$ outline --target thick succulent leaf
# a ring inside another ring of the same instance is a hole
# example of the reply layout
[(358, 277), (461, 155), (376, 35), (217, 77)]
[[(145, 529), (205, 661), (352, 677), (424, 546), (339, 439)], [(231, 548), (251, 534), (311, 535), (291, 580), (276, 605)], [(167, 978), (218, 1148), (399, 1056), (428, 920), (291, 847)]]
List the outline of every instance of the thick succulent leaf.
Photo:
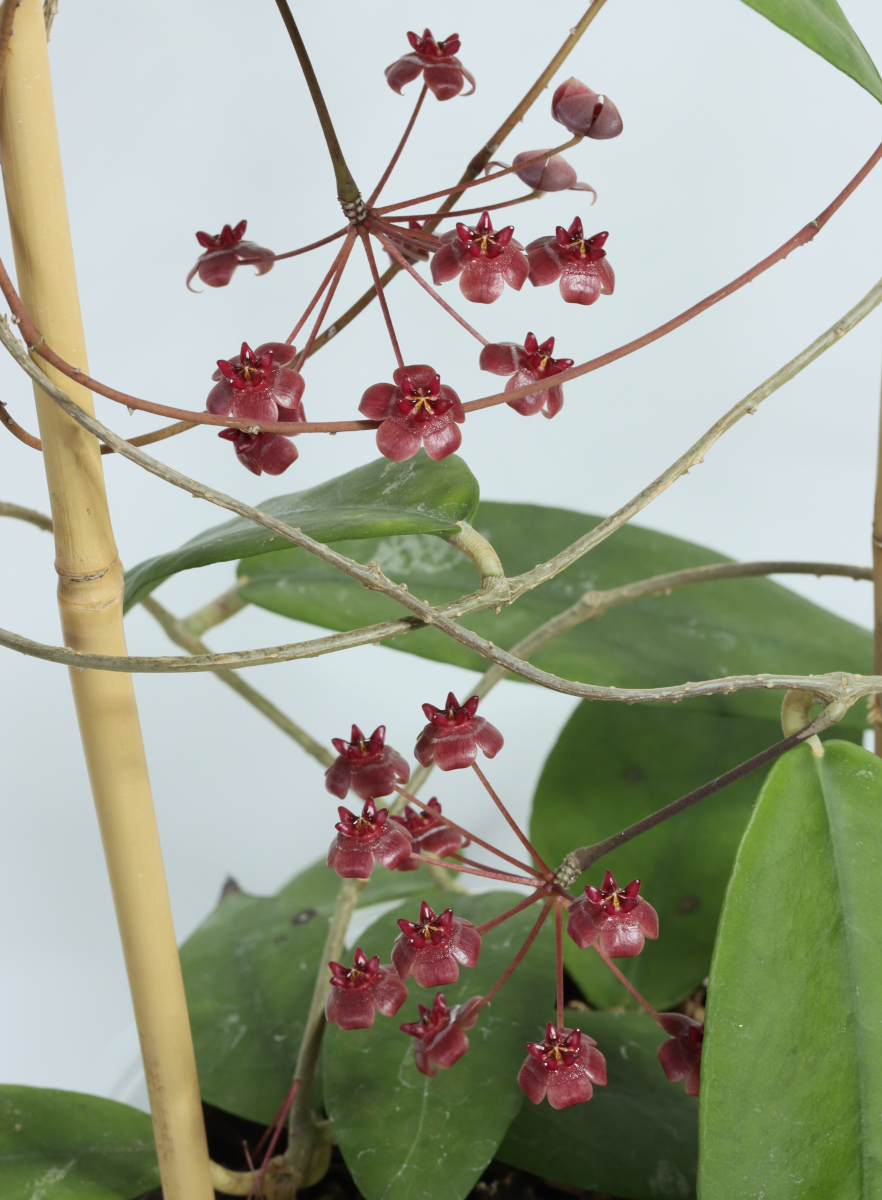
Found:
[[(471, 519), (478, 502), (479, 485), (463, 460), (454, 454), (440, 462), (432, 462), (421, 449), (417, 456), (401, 464), (382, 458), (303, 492), (271, 498), (256, 507), (323, 543), (396, 535), (456, 532), (456, 522)], [(202, 532), (179, 549), (148, 560), (126, 572), (125, 610), (145, 597), (167, 577), (184, 570), (259, 554), (285, 543), (281, 537), (240, 517)]]
[[(872, 668), (872, 635), (765, 578), (713, 582), (626, 604), (559, 637), (533, 656), (534, 664), (568, 679), (622, 686), (656, 686), (742, 673), (773, 672), (805, 674), (844, 670), (868, 674)], [(512, 607), (470, 614), (461, 623), (507, 649), (591, 589), (603, 590), (674, 570), (725, 561), (721, 555), (691, 543), (629, 524), (551, 581), (524, 594)], [(295, 549), (248, 560), (239, 566), (241, 597), (279, 614), (343, 631), (402, 615), (402, 608), (390, 599), (364, 589), (302, 551)], [(595, 525), (599, 518), (566, 510), (528, 505), (483, 503), (472, 523), (496, 548), (507, 574), (513, 577), (550, 558)], [(405, 582), (412, 593), (437, 605), (475, 591), (479, 582), (475, 568), (457, 549), (436, 538), (406, 537), (342, 545), (338, 549), (364, 562), (374, 560), (395, 580)], [(422, 629), (388, 643), (394, 648), (483, 671), (487, 662), (436, 630)], [(780, 693), (734, 693), (721, 701), (729, 711), (778, 716)], [(855, 705), (845, 723), (862, 728), (865, 710)]]
[(699, 1185), (703, 1195), (718, 1200), (764, 1196), (784, 1200), (814, 1196), (848, 1200), (871, 1200), (882, 1195), (882, 907), (878, 900), (882, 837), (882, 762), (871, 753), (842, 741), (831, 741), (820, 759), (806, 746), (790, 752), (771, 771), (739, 851), (724, 905), (710, 979), (708, 1015), (702, 1065)]
[[(781, 739), (780, 721), (727, 713), (708, 703), (704, 711), (674, 707), (601, 705), (583, 702), (574, 712), (546, 762), (534, 797), (530, 836), (545, 862), (560, 863), (569, 851), (600, 840), (646, 816)], [(617, 965), (658, 1009), (668, 1008), (695, 989), (708, 974), (719, 914), (728, 877), (764, 773), (759, 770), (611, 853), (578, 879), (570, 890), (579, 895), (586, 884), (599, 885), (608, 867), (622, 887), (636, 877), (642, 880), (641, 893), (659, 912), (660, 937), (647, 943), (640, 956), (618, 960)], [(567, 936), (564, 949), (569, 970), (593, 1005), (604, 1007), (633, 1003), (597, 954), (590, 949), (580, 950)]]
[[(273, 897), (261, 897), (239, 892), (229, 895), (181, 947), (181, 958), (203, 1099), (222, 1109), (259, 1122), (269, 1123), (289, 1088), (327, 932), (341, 880), (320, 861), (293, 879)], [(360, 899), (359, 909), (419, 893), (432, 886), (426, 872), (390, 872), (378, 867)]]
[(573, 1188), (609, 1193), (632, 1200), (688, 1200), (695, 1196), (698, 1131), (698, 1101), (667, 1081), (657, 1058), (657, 1048), (667, 1036), (644, 1013), (567, 1013), (567, 1025), (581, 1028), (595, 1039), (607, 1062), (608, 1083), (596, 1089), (590, 1103), (555, 1112), (546, 1102), (536, 1106), (525, 1100), (496, 1156), (506, 1163)]
[[(428, 1079), (414, 1067), (413, 1039), (400, 1032), (400, 1023), (417, 1019), (417, 1001), (430, 1006), (437, 989), (425, 990), (408, 981), (410, 997), (394, 1019), (377, 1018), (372, 1029), (348, 1031), (328, 1027), (324, 1050), (324, 1097), (336, 1138), (365, 1200), (458, 1200), (467, 1195), (498, 1148), (524, 1097), (515, 1079), (526, 1054), (525, 1043), (540, 1036), (554, 987), (553, 938), (547, 924), (512, 978), (481, 1014), (478, 1025), (468, 1035), (471, 1049), (453, 1066)], [(463, 968), (457, 984), (441, 989), (449, 1005), (486, 993), (511, 962), (540, 912), (533, 907), (486, 933), (476, 968)], [(496, 892), (470, 897), (440, 893), (424, 896), (436, 911), (452, 905), (456, 914), (478, 923), (506, 910), (522, 897), (512, 893)], [(390, 948), (397, 933), (396, 917), (414, 915), (413, 903), (381, 918), (368, 934), (373, 944)]]
[(743, 0), (750, 6), (857, 82), (882, 103), (882, 80), (866, 49), (849, 23), (837, 0)]
[(79, 1093), (14, 1085), (0, 1085), (0, 1195), (5, 1200), (126, 1200), (159, 1187), (160, 1181), (150, 1117), (141, 1111), (113, 1101)]

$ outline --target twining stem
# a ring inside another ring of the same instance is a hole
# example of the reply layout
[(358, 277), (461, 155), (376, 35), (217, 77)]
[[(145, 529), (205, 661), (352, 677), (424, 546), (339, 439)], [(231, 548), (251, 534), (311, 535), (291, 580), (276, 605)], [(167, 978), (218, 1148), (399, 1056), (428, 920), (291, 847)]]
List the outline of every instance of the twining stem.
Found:
[[(137, 446), (143, 446), (155, 443), (178, 435), (191, 429), (196, 428), (198, 423), (193, 421), (178, 421), (168, 426), (128, 439), (130, 445)], [(101, 445), (100, 450), (102, 455), (115, 453), (114, 449), (106, 445)]]
[(361, 199), (359, 190), (347, 166), (334, 129), (328, 109), (305, 46), (286, 0), (275, 0), (296, 53), (319, 120), (333, 166), (339, 200), (344, 204), (353, 204)]
[(489, 1004), (493, 998), (509, 979), (524, 957), (537, 936), (551, 909), (554, 902), (550, 897), (545, 903), (542, 911), (524, 943), (509, 966), (500, 978), (482, 998), (481, 1003), (476, 1007), (481, 1008)]
[(0, 423), (18, 440), (30, 448), (40, 451), (42, 450), (42, 444), (39, 438), (31, 434), (16, 422), (8, 412), (5, 402), (0, 401)]
[[(878, 440), (877, 470), (874, 503), (872, 538), (872, 544), (874, 608), (874, 673), (882, 675), (882, 405), (880, 405), (880, 416)], [(875, 733), (874, 740), (875, 755), (882, 757), (882, 694), (877, 694), (872, 698), (870, 711)]]
[(592, 947), (598, 954), (605, 964), (618, 980), (648, 1013), (658, 1022), (659, 1014), (634, 986), (600, 947), (599, 942), (593, 942)]
[[(141, 1046), (163, 1192), (166, 1200), (214, 1200), (192, 1040), (158, 833), (132, 681), (129, 675), (71, 671), (70, 680), (104, 849)], [(8, 1), (4, 10), (0, 48), (15, 19), (14, 51), (6, 55), (0, 109), (0, 153), (16, 266), (24, 303), (66, 357), (85, 365), (86, 355), (66, 206), (41, 0)], [(122, 615), (123, 576), (113, 535), (97, 441), (55, 404), (40, 384), (34, 388), (54, 529), (59, 608), (65, 643), (86, 652), (126, 655)], [(71, 409), (87, 418), (93, 411), (92, 397), (84, 386), (68, 385)]]
[(558, 896), (554, 902), (555, 922), (556, 1001), (557, 1005), (557, 1029), (564, 1029), (564, 979), (562, 929), (562, 899)]
[[(528, 865), (498, 849), (451, 820), (445, 814), (444, 823), (467, 839), (481, 846), (488, 851), (523, 870), (529, 871), (532, 869)], [(397, 785), (395, 785), (395, 790), (409, 801), (416, 804), (425, 811), (431, 813), (429, 806)]]
[(0, 516), (4, 516), (18, 519), (34, 525), (43, 530), (49, 532), (53, 532), (53, 523), (51, 518), (37, 511), (8, 502), (0, 502)]
[(477, 932), (482, 936), (491, 929), (497, 926), (536, 902), (545, 895), (547, 899), (547, 893), (543, 884), (532, 895), (528, 896), (516, 905), (495, 917), (476, 926)]
[(368, 199), (367, 203), (369, 207), (375, 203), (399, 159), (413, 128), (423, 104), (427, 93), (427, 85), (424, 83), (420, 92), (413, 112), (397, 147), (387, 167)]
[[(354, 241), (354, 232), (350, 227), (343, 245), (333, 260), (329, 269), (296, 325), (286, 340), (287, 344), (291, 345), (298, 334), (305, 324), (319, 300), (330, 285), (334, 286), (334, 282), (342, 271), (342, 265), (348, 257)], [(304, 362), (329, 305), (330, 300), (327, 298), (317, 321), (312, 337), (305, 348), (301, 352), (298, 359), (298, 364)]]
[(476, 330), (457, 312), (448, 304), (443, 299), (438, 293), (407, 261), (395, 245), (381, 230), (379, 224), (369, 218), (366, 225), (378, 238), (387, 252), (442, 308), (451, 317), (485, 347), (489, 341)]
[[(218, 679), (240, 695), (323, 766), (329, 768), (335, 757), (320, 743), (288, 717), (267, 698), (247, 683), (236, 672), (220, 669), (215, 673)], [(188, 629), (186, 624), (169, 612), (152, 597), (148, 596), (141, 601), (142, 605), (160, 624), (170, 639), (190, 653), (199, 654), (209, 652), (207, 647)]]
[(404, 363), (388, 307), (373, 251), (370, 242), (370, 236), (363, 227), (359, 225), (358, 232), (364, 247), (370, 270), (394, 353), (399, 368), (403, 369)]
[(475, 761), (471, 764), (474, 771), (509, 826), (524, 846), (531, 857), (547, 878), (551, 877), (552, 873), (545, 862), (541, 858), (509, 812)]
[(408, 200), (385, 206), (374, 210), (374, 215), (381, 216), (420, 203), (444, 197), (450, 197), (472, 188), (483, 185), (524, 169), (529, 166), (547, 159), (583, 141), (582, 135), (575, 135), (571, 138), (553, 149), (542, 151), (532, 157), (514, 166), (508, 167), (477, 179), (446, 187), (437, 191)]
[(844, 715), (845, 709), (842, 705), (830, 705), (815, 721), (793, 734), (659, 810), (598, 843), (569, 852), (555, 876), (556, 882), (562, 887), (567, 888), (576, 877), (604, 856), (637, 836), (677, 815), (688, 808), (770, 762), (823, 730)]

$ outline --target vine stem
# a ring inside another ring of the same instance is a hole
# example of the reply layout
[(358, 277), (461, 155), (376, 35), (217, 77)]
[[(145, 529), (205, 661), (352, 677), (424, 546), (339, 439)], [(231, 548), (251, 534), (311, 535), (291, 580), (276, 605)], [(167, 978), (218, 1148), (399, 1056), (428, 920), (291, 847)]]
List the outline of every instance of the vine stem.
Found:
[[(138, 714), (130, 675), (71, 671), (70, 679), (119, 927), (143, 1059), (164, 1200), (213, 1200), (208, 1152), (184, 990)], [(85, 345), (65, 200), (42, 0), (6, 1), (0, 47), (15, 23), (15, 53), (5, 55), (0, 112), (0, 154), (17, 271), (25, 303), (64, 355), (85, 363)], [(65, 642), (87, 652), (126, 654), (122, 615), (123, 577), (112, 530), (97, 441), (55, 404), (36, 380), (35, 397), (54, 527), (59, 610)], [(92, 397), (84, 386), (69, 386), (71, 408), (87, 418), (93, 413)]]

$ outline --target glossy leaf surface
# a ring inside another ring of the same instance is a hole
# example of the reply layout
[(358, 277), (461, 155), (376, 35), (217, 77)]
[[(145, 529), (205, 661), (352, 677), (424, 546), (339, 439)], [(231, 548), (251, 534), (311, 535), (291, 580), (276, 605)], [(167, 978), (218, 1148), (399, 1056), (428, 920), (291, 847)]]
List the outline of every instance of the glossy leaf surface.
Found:
[[(255, 1121), (269, 1123), (289, 1088), (328, 928), (341, 880), (321, 861), (298, 875), (274, 896), (262, 897), (241, 893), (229, 895), (181, 947), (181, 958), (203, 1099), (220, 1108)], [(389, 872), (378, 868), (361, 898), (360, 909), (428, 889), (431, 885), (422, 868), (417, 872)]]
[(497, 1156), (518, 1168), (574, 1188), (610, 1193), (633, 1200), (689, 1200), (694, 1197), (697, 1163), (698, 1099), (686, 1096), (682, 1086), (669, 1083), (660, 1066), (656, 1051), (666, 1035), (644, 1013), (567, 1012), (567, 1025), (582, 1029), (596, 1040), (607, 1061), (608, 1085), (596, 1088), (590, 1103), (555, 1112), (546, 1102), (536, 1106), (525, 1100)]
[[(415, 458), (400, 464), (382, 458), (303, 492), (274, 497), (256, 507), (323, 543), (406, 534), (423, 534), (455, 530), (457, 521), (470, 519), (477, 505), (479, 493), (477, 482), (462, 459), (453, 455), (436, 464), (421, 450)], [(180, 571), (259, 554), (286, 542), (278, 535), (239, 517), (201, 533), (177, 550), (145, 561), (126, 573), (126, 609), (141, 600), (164, 579)]]
[(878, 897), (882, 847), (882, 763), (874, 754), (844, 742), (831, 740), (819, 760), (807, 746), (792, 751), (771, 770), (739, 852), (723, 908), (709, 986), (709, 1007), (702, 1061), (700, 1187), (704, 1195), (719, 1200), (764, 1196), (780, 1200), (819, 1196), (845, 1200), (870, 1200), (882, 1194), (882, 910)]
[(128, 1106), (102, 1098), (78, 1093), (14, 1085), (0, 1085), (0, 1195), (5, 1200), (126, 1200), (159, 1187), (160, 1179), (149, 1115)]
[(882, 80), (872, 60), (836, 0), (743, 0), (747, 5), (760, 13), (857, 82), (882, 103)]
[[(467, 1195), (496, 1151), (524, 1098), (515, 1078), (525, 1055), (525, 1043), (541, 1033), (554, 983), (553, 937), (547, 923), (511, 980), (482, 1012), (477, 1026), (468, 1033), (470, 1049), (457, 1063), (430, 1079), (416, 1071), (412, 1038), (399, 1031), (400, 1023), (417, 1019), (417, 1001), (430, 1006), (436, 991), (442, 991), (449, 1006), (487, 992), (511, 962), (540, 912), (532, 907), (487, 933), (476, 968), (463, 968), (455, 986), (425, 990), (408, 981), (409, 999), (394, 1019), (377, 1019), (372, 1029), (343, 1031), (335, 1026), (328, 1028), (324, 1047), (325, 1102), (341, 1150), (365, 1200), (458, 1200)], [(505, 891), (469, 897), (437, 892), (424, 897), (436, 911), (452, 905), (455, 914), (478, 923), (514, 905), (522, 896)], [(368, 934), (373, 945), (387, 947), (385, 961), (397, 933), (396, 916), (412, 917), (413, 903), (380, 919)]]
[[(532, 656), (534, 664), (569, 679), (620, 686), (652, 686), (755, 672), (821, 673), (842, 669), (868, 674), (872, 667), (872, 635), (766, 579), (751, 578), (708, 583), (626, 604), (559, 637)], [(727, 560), (704, 547), (635, 526), (626, 526), (555, 578), (521, 596), (516, 603), (496, 614), (491, 609), (464, 617), (461, 623), (507, 649), (590, 590), (603, 590), (662, 573)], [(238, 567), (243, 598), (279, 614), (342, 631), (401, 616), (401, 606), (354, 583), (297, 548), (249, 560)], [(507, 575), (514, 576), (550, 558), (594, 526), (599, 518), (566, 510), (529, 505), (483, 503), (472, 523), (497, 549)], [(480, 581), (475, 567), (456, 549), (438, 538), (406, 537), (340, 545), (336, 548), (364, 562), (375, 560), (392, 579), (405, 582), (412, 593), (437, 605), (475, 591)], [(435, 630), (422, 629), (390, 641), (393, 648), (483, 671), (487, 661)], [(719, 701), (728, 710), (776, 717), (780, 711), (781, 693), (735, 693)], [(852, 727), (864, 727), (864, 714), (857, 705), (845, 718)]]

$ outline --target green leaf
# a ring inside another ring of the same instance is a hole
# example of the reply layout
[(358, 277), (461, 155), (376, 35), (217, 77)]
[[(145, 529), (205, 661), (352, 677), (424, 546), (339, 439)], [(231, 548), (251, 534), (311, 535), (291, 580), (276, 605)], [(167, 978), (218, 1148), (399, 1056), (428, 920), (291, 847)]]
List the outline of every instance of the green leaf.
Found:
[(525, 1100), (497, 1154), (501, 1161), (573, 1188), (596, 1191), (637, 1200), (687, 1200), (695, 1196), (698, 1131), (698, 1101), (685, 1095), (682, 1085), (669, 1084), (657, 1059), (657, 1048), (667, 1036), (645, 1014), (579, 1013), (567, 1011), (567, 1025), (581, 1028), (596, 1040), (607, 1061), (608, 1083), (596, 1089), (590, 1103), (555, 1112), (546, 1102), (536, 1106)]
[[(530, 837), (544, 861), (557, 864), (575, 847), (592, 844), (637, 821), (782, 739), (780, 721), (724, 712), (708, 701), (704, 710), (667, 706), (622, 706), (584, 702), (573, 713), (546, 762), (534, 796)], [(642, 879), (641, 893), (659, 912), (660, 938), (646, 943), (641, 955), (616, 963), (638, 988), (658, 1009), (670, 1008), (707, 976), (726, 883), (764, 774), (759, 770), (614, 851), (580, 877), (571, 890), (577, 895), (588, 882), (598, 887), (607, 868), (622, 886), (634, 878)], [(592, 1004), (602, 1007), (634, 1003), (594, 951), (580, 949), (568, 938), (564, 939), (566, 966)]]
[[(289, 1088), (327, 932), (341, 880), (320, 861), (293, 879), (273, 897), (260, 897), (241, 893), (229, 895), (181, 947), (181, 958), (203, 1100), (223, 1109), (258, 1122), (269, 1123)], [(360, 900), (360, 910), (433, 888), (427, 872), (388, 872), (378, 867)]]
[(718, 1200), (765, 1196), (772, 1200), (822, 1196), (843, 1200), (874, 1200), (882, 1194), (882, 910), (878, 899), (882, 829), (882, 762), (872, 754), (845, 742), (832, 741), (818, 759), (807, 745), (792, 751), (773, 766), (739, 851), (724, 905), (710, 979), (708, 1016), (702, 1063), (699, 1185), (703, 1195)]
[(150, 1115), (117, 1102), (73, 1092), (13, 1085), (0, 1085), (0, 1194), (4, 1200), (127, 1200), (160, 1186)]
[[(872, 669), (872, 635), (764, 578), (749, 578), (708, 583), (626, 604), (559, 637), (533, 656), (534, 664), (568, 679), (614, 685), (648, 687), (757, 671), (805, 674), (844, 670), (868, 674)], [(603, 590), (661, 573), (726, 560), (709, 549), (629, 524), (551, 581), (530, 591), (497, 614), (488, 610), (463, 617), (462, 624), (507, 649), (591, 589)], [(361, 587), (297, 548), (247, 560), (239, 566), (241, 597), (275, 612), (338, 631), (402, 616), (400, 604)], [(472, 524), (492, 543), (510, 577), (545, 561), (591, 529), (600, 518), (561, 509), (483, 502)], [(337, 547), (362, 562), (374, 560), (394, 579), (405, 582), (412, 593), (435, 604), (457, 599), (479, 587), (478, 571), (457, 549), (437, 539), (405, 536)], [(483, 671), (487, 661), (435, 630), (422, 629), (388, 642), (393, 648)], [(740, 692), (720, 700), (725, 710), (778, 717), (781, 693)], [(854, 728), (865, 726), (863, 706), (855, 706), (844, 720)]]
[(857, 82), (878, 100), (882, 102), (882, 80), (872, 60), (836, 0), (743, 0), (746, 4), (764, 16)]
[[(548, 922), (513, 977), (481, 1013), (478, 1025), (469, 1033), (470, 1051), (453, 1066), (431, 1079), (419, 1073), (414, 1065), (413, 1040), (399, 1031), (400, 1023), (416, 1019), (416, 1000), (430, 1006), (435, 990), (425, 991), (409, 981), (410, 998), (393, 1020), (378, 1017), (372, 1029), (344, 1031), (333, 1025), (327, 1030), (324, 1050), (325, 1102), (338, 1142), (360, 1192), (370, 1200), (458, 1200), (467, 1195), (498, 1148), (524, 1097), (515, 1079), (525, 1056), (525, 1043), (541, 1034), (549, 997), (554, 991), (553, 941)], [(532, 907), (486, 933), (477, 967), (462, 970), (458, 983), (442, 989), (449, 1006), (487, 992), (511, 962), (540, 912)], [(478, 896), (453, 898), (454, 913), (479, 924), (522, 899), (513, 893), (494, 892)], [(381, 957), (386, 959), (397, 931), (396, 916), (413, 916), (414, 904), (381, 918), (370, 932), (372, 945), (389, 947)], [(423, 896), (436, 911), (452, 904), (449, 892)]]
[[(396, 535), (456, 532), (456, 522), (470, 519), (478, 503), (479, 485), (462, 459), (453, 455), (436, 464), (421, 449), (416, 458), (397, 464), (383, 458), (298, 494), (272, 497), (258, 508), (323, 543)], [(178, 572), (218, 562), (246, 558), (285, 543), (281, 537), (240, 517), (199, 534), (178, 550), (147, 560), (126, 573), (125, 610), (145, 597), (166, 578)]]

